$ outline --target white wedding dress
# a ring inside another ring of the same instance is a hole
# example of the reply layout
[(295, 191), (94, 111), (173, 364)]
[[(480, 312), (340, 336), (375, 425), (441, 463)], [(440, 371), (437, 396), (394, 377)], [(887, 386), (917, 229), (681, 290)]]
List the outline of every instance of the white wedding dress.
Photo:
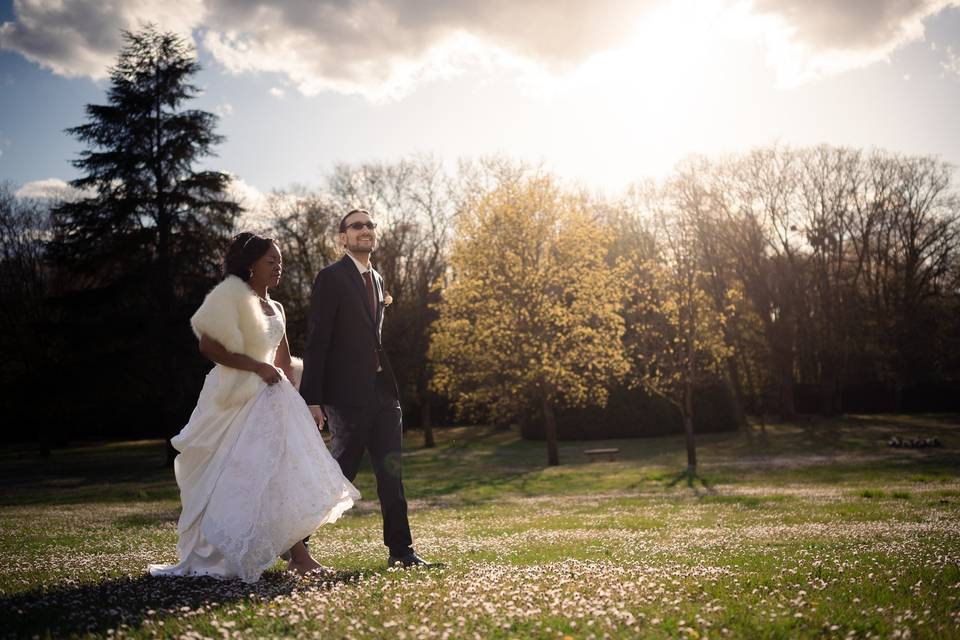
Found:
[[(298, 391), (285, 379), (274, 385), (263, 384), (263, 389), (243, 406), (224, 410), (214, 400), (221, 366), (216, 366), (207, 376), (196, 406), (187, 425), (171, 442), (180, 453), (175, 460), (175, 475), (181, 492), (182, 510), (178, 526), (178, 565), (148, 565), (151, 576), (210, 576), (256, 582), (267, 567), (298, 541), (313, 533), (320, 525), (336, 521), (360, 496), (324, 445), (313, 418)], [(274, 315), (268, 317), (268, 330), (275, 351), (284, 333), (283, 317), (274, 306)]]

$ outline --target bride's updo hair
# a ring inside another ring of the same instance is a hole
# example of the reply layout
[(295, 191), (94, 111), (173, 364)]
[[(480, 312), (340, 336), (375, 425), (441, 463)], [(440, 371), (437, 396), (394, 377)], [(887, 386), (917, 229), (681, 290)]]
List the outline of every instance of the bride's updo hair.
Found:
[(274, 242), (273, 238), (263, 237), (251, 232), (241, 232), (233, 237), (224, 257), (223, 266), (223, 277), (234, 275), (246, 282), (250, 279), (250, 270), (252, 265), (266, 253)]

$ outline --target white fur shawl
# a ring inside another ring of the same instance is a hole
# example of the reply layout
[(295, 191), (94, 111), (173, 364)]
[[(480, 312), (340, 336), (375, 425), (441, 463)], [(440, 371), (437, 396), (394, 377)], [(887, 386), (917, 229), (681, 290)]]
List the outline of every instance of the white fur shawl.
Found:
[[(194, 333), (199, 337), (204, 334), (220, 343), (229, 351), (243, 354), (260, 361), (268, 361), (274, 346), (268, 338), (268, 322), (256, 294), (243, 280), (235, 276), (228, 276), (208, 293), (203, 303), (190, 320)], [(257, 394), (266, 383), (255, 373), (218, 365), (220, 369), (218, 386), (215, 397), (217, 403), (223, 407), (240, 406)]]

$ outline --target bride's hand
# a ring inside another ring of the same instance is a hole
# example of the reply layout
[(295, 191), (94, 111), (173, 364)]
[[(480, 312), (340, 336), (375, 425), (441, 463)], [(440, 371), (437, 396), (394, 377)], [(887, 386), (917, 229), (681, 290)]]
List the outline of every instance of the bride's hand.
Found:
[(282, 375), (279, 369), (276, 367), (267, 363), (260, 363), (255, 370), (255, 373), (261, 377), (268, 385), (276, 384), (282, 379)]

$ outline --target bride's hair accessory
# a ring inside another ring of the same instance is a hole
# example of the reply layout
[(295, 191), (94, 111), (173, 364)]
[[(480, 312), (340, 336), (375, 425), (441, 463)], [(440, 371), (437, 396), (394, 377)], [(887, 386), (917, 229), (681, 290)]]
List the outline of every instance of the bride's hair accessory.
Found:
[(247, 283), (252, 276), (251, 266), (267, 252), (275, 241), (268, 237), (263, 237), (251, 232), (242, 232), (233, 237), (224, 257), (223, 266), (223, 276), (235, 275)]

